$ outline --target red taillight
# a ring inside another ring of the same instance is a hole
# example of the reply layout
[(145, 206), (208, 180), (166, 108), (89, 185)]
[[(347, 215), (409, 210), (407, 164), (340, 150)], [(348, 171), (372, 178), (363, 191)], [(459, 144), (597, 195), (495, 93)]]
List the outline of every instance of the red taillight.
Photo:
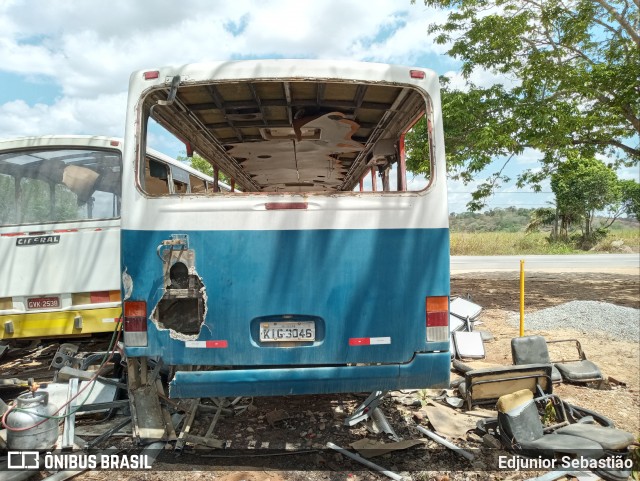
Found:
[(134, 317), (142, 317), (146, 318), (146, 301), (124, 301), (124, 314), (125, 318), (129, 317), (133, 318)]
[(145, 80), (148, 80), (155, 79), (159, 78), (159, 71), (146, 71), (148, 72), (144, 72), (143, 76)]
[(120, 145), (120, 142), (116, 140), (111, 140), (110, 143), (110, 145), (116, 147)]
[(449, 300), (448, 296), (439, 296), (435, 297), (426, 297), (426, 319), (427, 341), (432, 342), (447, 341), (449, 338)]
[(425, 77), (425, 72), (420, 70), (410, 70), (410, 77), (414, 79), (424, 79)]
[(147, 315), (146, 302), (142, 301), (124, 301), (124, 320), (123, 324), (124, 330), (124, 342), (125, 346), (130, 346), (143, 347), (147, 345)]
[(90, 295), (90, 302), (93, 303), (104, 303), (111, 302), (110, 294), (109, 291), (100, 291), (98, 292), (91, 292)]
[(124, 326), (125, 332), (147, 332), (147, 322), (146, 318), (137, 317), (135, 318), (125, 318), (124, 322)]

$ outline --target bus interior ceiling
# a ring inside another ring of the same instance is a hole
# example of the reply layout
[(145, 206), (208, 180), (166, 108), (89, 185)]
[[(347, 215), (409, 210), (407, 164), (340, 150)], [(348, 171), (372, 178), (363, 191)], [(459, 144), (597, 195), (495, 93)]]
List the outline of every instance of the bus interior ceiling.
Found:
[(145, 98), (144, 109), (152, 118), (195, 151), (234, 180), (243, 192), (321, 192), (351, 191), (373, 166), (382, 172), (398, 160), (397, 143), (400, 136), (429, 105), (418, 90), (408, 86), (356, 82), (291, 80), (287, 81), (240, 81), (178, 86), (174, 102), (166, 102), (171, 96), (170, 88), (155, 89)]

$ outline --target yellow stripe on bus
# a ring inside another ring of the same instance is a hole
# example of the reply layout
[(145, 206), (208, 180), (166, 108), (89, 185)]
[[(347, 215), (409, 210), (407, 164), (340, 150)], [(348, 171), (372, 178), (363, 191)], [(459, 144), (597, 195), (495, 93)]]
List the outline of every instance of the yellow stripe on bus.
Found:
[[(33, 313), (4, 315), (0, 316), (0, 340), (62, 336), (85, 335), (104, 332), (113, 332), (115, 324), (121, 313), (121, 307), (93, 309), (57, 312)], [(82, 316), (82, 329), (74, 329), (74, 320), (75, 316)], [(13, 333), (8, 332), (7, 322), (12, 324)]]

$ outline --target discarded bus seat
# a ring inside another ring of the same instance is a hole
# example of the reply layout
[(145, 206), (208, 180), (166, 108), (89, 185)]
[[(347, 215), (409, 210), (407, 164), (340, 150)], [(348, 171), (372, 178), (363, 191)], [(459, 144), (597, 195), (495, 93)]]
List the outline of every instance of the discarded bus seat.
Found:
[(573, 424), (557, 429), (555, 433), (563, 435), (567, 435), (576, 436), (594, 441), (600, 444), (602, 448), (608, 451), (617, 451), (625, 449), (635, 441), (632, 433), (609, 427), (605, 427), (595, 424), (577, 423), (579, 424)]
[[(541, 397), (534, 401), (529, 389), (500, 397), (496, 406), (498, 412), (497, 425), (499, 436), (508, 449), (530, 456), (545, 456), (554, 457), (560, 454), (571, 454), (594, 459), (605, 457), (625, 459), (629, 454), (628, 448), (634, 441), (633, 434), (611, 427), (579, 422), (558, 428), (544, 428), (535, 401), (557, 398), (556, 406), (566, 404), (554, 395)], [(594, 469), (595, 473), (605, 480), (614, 481), (629, 479), (631, 469), (605, 466)], [(545, 434), (549, 429), (554, 431), (550, 434)]]
[(563, 340), (547, 341), (547, 344), (553, 343), (570, 342), (575, 342), (578, 353), (578, 359), (574, 360), (560, 362), (556, 362), (555, 366), (560, 372), (564, 380), (571, 382), (580, 383), (598, 381), (603, 379), (602, 373), (596, 364), (586, 358), (580, 343), (577, 339), (565, 339)]
[(551, 364), (528, 364), (530, 365), (508, 366), (471, 370), (464, 373), (464, 381), (458, 387), (460, 395), (466, 402), (468, 410), (476, 404), (495, 403), (501, 396), (525, 389), (529, 390), (533, 394), (552, 394)]
[[(547, 341), (541, 336), (538, 335), (534, 336), (526, 336), (512, 339), (511, 343), (513, 363), (517, 365), (538, 362), (551, 363), (553, 373), (552, 378), (553, 382), (559, 382), (562, 380), (575, 383), (582, 383), (598, 381), (603, 379), (602, 373), (596, 364), (588, 360), (582, 349), (579, 341), (575, 339), (568, 339)], [(578, 353), (578, 359), (560, 362), (555, 362), (550, 359), (548, 348), (548, 344), (560, 343), (564, 342), (575, 342)]]
[(501, 439), (508, 449), (531, 456), (554, 457), (559, 454), (579, 455), (596, 459), (602, 457), (604, 453), (602, 446), (596, 441), (568, 434), (544, 434), (544, 428), (530, 390), (526, 389), (509, 394), (500, 397), (496, 405), (498, 413), (498, 427)]
[(543, 336), (536, 335), (534, 336), (528, 336), (513, 338), (511, 341), (512, 358), (515, 365), (523, 365), (535, 363), (542, 363), (551, 365), (551, 376), (552, 382), (562, 382), (562, 376), (560, 372), (551, 362), (546, 342)]

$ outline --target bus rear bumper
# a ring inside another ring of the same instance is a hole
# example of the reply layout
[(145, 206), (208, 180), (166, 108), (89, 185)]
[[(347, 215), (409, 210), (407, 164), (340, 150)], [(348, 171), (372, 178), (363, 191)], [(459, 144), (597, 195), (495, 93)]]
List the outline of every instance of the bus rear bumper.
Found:
[(226, 397), (245, 396), (270, 396), (316, 394), (348, 392), (370, 392), (378, 390), (414, 389), (425, 388), (449, 388), (450, 352), (431, 352), (429, 353), (418, 353), (408, 364), (320, 367), (291, 367), (268, 369), (249, 369), (206, 371), (178, 371), (171, 382), (169, 393), (171, 398)]
[[(121, 307), (111, 307), (109, 308), (85, 309), (23, 313), (0, 315), (0, 340), (6, 341), (18, 339), (43, 338), (65, 336), (79, 336), (114, 331), (121, 313)], [(76, 318), (80, 318), (82, 322), (74, 323)]]

